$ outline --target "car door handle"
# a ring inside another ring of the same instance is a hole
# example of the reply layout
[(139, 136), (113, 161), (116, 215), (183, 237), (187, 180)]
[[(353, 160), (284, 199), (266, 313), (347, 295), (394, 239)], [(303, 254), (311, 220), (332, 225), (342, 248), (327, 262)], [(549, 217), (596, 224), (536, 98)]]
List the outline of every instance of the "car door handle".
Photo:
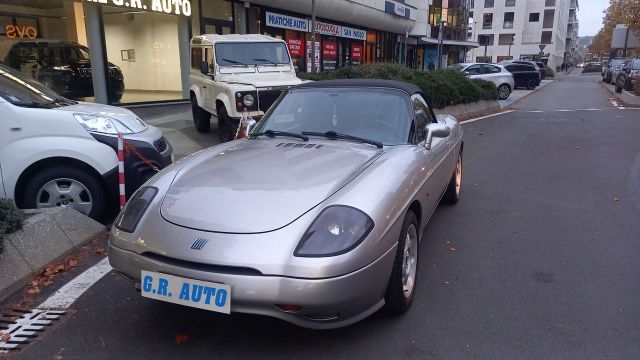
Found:
[(18, 127), (14, 127), (10, 128), (10, 131), (13, 132), (18, 132), (22, 130), (22, 128)]

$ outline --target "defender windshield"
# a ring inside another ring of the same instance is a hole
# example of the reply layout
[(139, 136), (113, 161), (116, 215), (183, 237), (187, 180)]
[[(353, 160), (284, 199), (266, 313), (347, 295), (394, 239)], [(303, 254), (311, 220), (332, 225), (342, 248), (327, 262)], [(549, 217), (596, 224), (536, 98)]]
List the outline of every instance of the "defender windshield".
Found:
[(71, 104), (75, 102), (64, 98), (35, 80), (27, 77), (21, 73), (3, 65), (0, 65), (0, 97), (17, 106), (27, 107), (48, 108), (52, 108)]
[(280, 42), (242, 42), (238, 43), (219, 43), (215, 45), (215, 55), (217, 64), (224, 66), (253, 65), (268, 65), (289, 64), (290, 60), (285, 43)]
[(412, 120), (410, 99), (408, 95), (400, 90), (373, 88), (310, 88), (292, 90), (287, 93), (275, 104), (271, 108), (256, 127), (253, 133), (261, 133), (268, 130), (294, 132), (298, 133), (305, 132), (325, 133), (330, 131), (377, 141), (385, 145), (393, 145), (408, 144), (409, 136)]

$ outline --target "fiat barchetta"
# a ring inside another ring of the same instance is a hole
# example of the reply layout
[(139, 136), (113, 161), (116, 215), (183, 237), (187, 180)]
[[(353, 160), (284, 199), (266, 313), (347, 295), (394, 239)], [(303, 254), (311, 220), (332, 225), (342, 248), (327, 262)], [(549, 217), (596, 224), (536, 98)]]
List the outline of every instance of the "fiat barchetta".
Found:
[(151, 179), (135, 193), (115, 220), (109, 241), (109, 259), (112, 266), (134, 282), (144, 297), (222, 313), (247, 313), (271, 316), (304, 327), (319, 329), (345, 326), (361, 320), (384, 307), (391, 313), (400, 314), (409, 310), (416, 293), (421, 234), (440, 202), (456, 203), (460, 199), (462, 179), (463, 131), (454, 116), (434, 114), (424, 93), (416, 85), (390, 80), (328, 80), (307, 83), (292, 87), (282, 94), (259, 122), (247, 121), (246, 138), (214, 146), (178, 161)]

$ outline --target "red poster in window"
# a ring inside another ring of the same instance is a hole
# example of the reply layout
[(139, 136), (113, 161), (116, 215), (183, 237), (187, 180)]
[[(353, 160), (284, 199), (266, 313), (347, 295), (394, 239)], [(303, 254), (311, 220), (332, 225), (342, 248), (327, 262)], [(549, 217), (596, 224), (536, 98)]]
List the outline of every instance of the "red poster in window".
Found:
[(354, 60), (360, 60), (362, 59), (363, 47), (362, 45), (352, 45), (351, 48), (351, 59)]
[(294, 58), (298, 58), (304, 56), (304, 43), (302, 38), (287, 38), (287, 43), (291, 57)]
[(322, 54), (324, 59), (333, 59), (337, 58), (337, 43), (333, 42), (323, 42), (323, 49)]

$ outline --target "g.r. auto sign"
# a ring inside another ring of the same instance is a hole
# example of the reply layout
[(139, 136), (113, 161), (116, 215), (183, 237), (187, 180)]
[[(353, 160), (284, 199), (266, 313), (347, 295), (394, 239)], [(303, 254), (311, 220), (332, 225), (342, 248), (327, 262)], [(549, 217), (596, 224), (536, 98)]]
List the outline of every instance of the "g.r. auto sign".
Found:
[(191, 4), (190, 0), (85, 0), (85, 2), (89, 2), (131, 9), (172, 14), (188, 16), (191, 16)]

